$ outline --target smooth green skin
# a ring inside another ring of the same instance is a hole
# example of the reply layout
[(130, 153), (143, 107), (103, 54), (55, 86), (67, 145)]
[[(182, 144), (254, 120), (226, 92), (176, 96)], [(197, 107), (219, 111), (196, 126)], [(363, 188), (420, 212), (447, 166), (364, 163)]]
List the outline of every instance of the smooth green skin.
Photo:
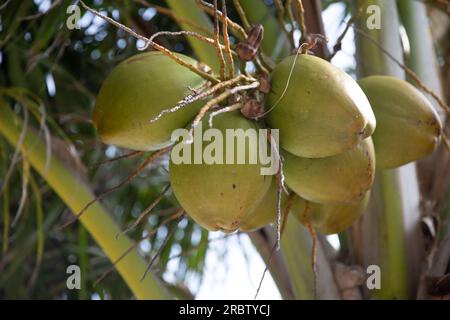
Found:
[[(272, 176), (262, 176), (260, 170), (262, 166), (258, 163), (249, 165), (248, 161), (251, 150), (246, 142), (246, 156), (247, 162), (243, 164), (178, 164), (174, 164), (171, 157), (169, 168), (171, 186), (175, 196), (181, 205), (186, 211), (198, 224), (211, 231), (217, 231), (232, 232), (238, 230), (241, 224), (253, 211), (260, 203), (270, 187)], [(258, 129), (257, 124), (244, 118), (239, 112), (230, 112), (218, 115), (214, 118), (213, 127), (221, 131), (224, 138), (224, 150), (226, 150), (225, 129)], [(203, 131), (208, 128), (207, 114), (203, 122)], [(203, 142), (203, 150), (208, 146), (210, 142)], [(192, 155), (195, 147), (193, 144), (190, 151)], [(235, 156), (238, 150), (235, 142)], [(223, 152), (223, 162), (225, 163), (225, 152)]]
[[(243, 220), (240, 227), (240, 231), (247, 232), (254, 231), (274, 222), (277, 218), (277, 190), (276, 179), (273, 179), (270, 187), (268, 191), (259, 205), (247, 218)], [(283, 213), (286, 207), (287, 201), (287, 197), (284, 191), (281, 194), (281, 213)]]
[(293, 191), (306, 200), (319, 203), (354, 203), (362, 200), (366, 193), (372, 186), (375, 174), (375, 153), (373, 143), (371, 138), (367, 138), (354, 148), (341, 154), (325, 158), (314, 159), (297, 157), (287, 152), (282, 152), (284, 159), (284, 172), (286, 183)]
[(376, 124), (376, 120), (368, 100), (356, 82), (343, 71), (324, 60), (317, 57), (302, 54), (298, 56), (291, 78), (287, 87), (290, 71), (295, 60), (295, 56), (290, 56), (277, 65), (272, 74), (272, 89), (266, 101), (266, 110), (275, 107), (267, 116), (267, 121), (271, 128), (279, 128), (281, 147), (293, 154), (301, 157), (314, 158), (320, 158), (335, 155), (353, 148), (360, 142), (372, 134)]
[(354, 204), (327, 204), (327, 205), (305, 201), (303, 198), (297, 198), (292, 207), (292, 212), (297, 219), (305, 226), (308, 222), (321, 233), (325, 235), (339, 233), (350, 227), (364, 212), (370, 198), (370, 192), (367, 192), (363, 200)]
[(377, 129), (373, 135), (377, 161), (377, 166), (382, 169), (394, 168), (422, 158), (432, 153), (439, 143), (442, 130), (442, 126), (438, 116), (432, 105), (422, 93), (408, 82), (389, 76), (371, 76), (358, 80), (360, 85), (369, 99), (378, 121)]
[[(149, 122), (163, 110), (172, 108), (182, 99), (191, 92), (188, 87), (197, 88), (204, 83), (202, 78), (159, 52), (155, 51), (136, 55), (126, 60), (115, 67), (103, 84), (97, 99), (93, 119), (93, 123), (97, 130), (100, 140), (107, 144), (111, 144), (128, 149), (145, 151), (160, 149), (171, 144), (170, 137), (173, 130), (185, 127), (190, 120), (194, 117), (201, 107), (201, 102), (191, 104), (173, 113), (166, 114), (156, 122)], [(182, 55), (177, 55), (191, 64), (197, 63), (192, 59)]]
[(262, 1), (258, 0), (247, 0), (243, 1), (240, 1), (241, 5), (245, 12), (250, 24), (254, 25), (261, 24), (264, 28), (264, 36), (261, 45), (263, 52), (277, 61), (282, 57), (287, 57), (290, 53), (290, 47), (288, 39), (286, 35), (282, 30), (277, 19), (273, 14), (271, 9)]

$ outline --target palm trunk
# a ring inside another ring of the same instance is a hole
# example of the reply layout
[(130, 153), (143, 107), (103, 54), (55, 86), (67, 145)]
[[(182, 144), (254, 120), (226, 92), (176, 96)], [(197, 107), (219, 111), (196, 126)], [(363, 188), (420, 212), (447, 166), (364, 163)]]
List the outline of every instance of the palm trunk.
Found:
[[(381, 289), (365, 293), (371, 296), (381, 299), (404, 299), (412, 297), (412, 290), (417, 280), (417, 271), (409, 261), (417, 260), (416, 250), (423, 247), (418, 229), (418, 224), (420, 220), (419, 201), (419, 191), (415, 164), (410, 164), (394, 170), (378, 170), (368, 210), (352, 231), (352, 244), (355, 249), (355, 260), (364, 266), (375, 265), (379, 266), (381, 270)], [(381, 9), (381, 28), (369, 30), (367, 23), (368, 16), (364, 15), (357, 23), (357, 27), (364, 32), (366, 37), (357, 32), (356, 43), (358, 74), (361, 77), (377, 74), (391, 75), (403, 80), (405, 72), (372, 42), (367, 37), (371, 37), (399, 61), (403, 61), (403, 53), (400, 40), (398, 15), (395, 1), (373, 0), (358, 0), (356, 7), (366, 13), (367, 6), (374, 5)]]
[(322, 300), (331, 300), (340, 299), (340, 293), (335, 281), (330, 259), (329, 251), (324, 237), (318, 237), (317, 242), (317, 255), (316, 259), (317, 269), (317, 273), (314, 275), (312, 267), (312, 239), (306, 228), (294, 217), (290, 216), (286, 224), (286, 228), (281, 243), (281, 253), (285, 261), (296, 299), (307, 300), (311, 300), (316, 298)]

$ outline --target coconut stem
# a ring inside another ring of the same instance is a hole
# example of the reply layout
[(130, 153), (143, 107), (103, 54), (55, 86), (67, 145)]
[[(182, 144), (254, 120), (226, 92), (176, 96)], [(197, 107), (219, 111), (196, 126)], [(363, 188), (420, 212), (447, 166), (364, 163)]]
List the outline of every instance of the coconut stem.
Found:
[(354, 22), (358, 20), (362, 14), (362, 8), (358, 8), (356, 15), (355, 13), (347, 22), (345, 28), (338, 38), (334, 46), (333, 47), (333, 51), (329, 56), (327, 61), (331, 61), (334, 57), (342, 48), (342, 42), (345, 37), (350, 29), (350, 28), (354, 23)]
[(285, 4), (285, 10), (287, 13), (288, 18), (291, 26), (291, 30), (289, 32), (289, 38), (291, 39), (291, 43), (292, 41), (294, 47), (296, 47), (295, 44), (294, 34), (295, 26), (295, 20), (294, 15), (292, 9), (292, 2), (291, 0), (287, 0)]
[(254, 62), (256, 67), (260, 72), (269, 77), (270, 73), (269, 71), (266, 67), (265, 63), (263, 63), (263, 60), (258, 56), (256, 56)]
[(199, 93), (195, 92), (187, 96), (178, 102), (173, 108), (169, 109), (162, 110), (159, 114), (150, 120), (150, 124), (160, 119), (164, 115), (168, 113), (173, 113), (186, 106), (197, 101), (204, 99), (218, 91), (222, 90), (222, 89), (230, 87), (241, 81), (251, 82), (256, 80), (243, 74), (241, 74), (230, 80), (220, 82), (209, 89), (205, 91)]
[(239, 102), (239, 103), (234, 104), (223, 108), (217, 111), (211, 113), (209, 117), (208, 124), (209, 122), (209, 127), (212, 127), (213, 125), (213, 119), (218, 115), (223, 113), (230, 112), (241, 109), (243, 106), (243, 104)]
[(311, 256), (311, 265), (314, 277), (313, 285), (314, 287), (314, 296), (316, 300), (317, 298), (317, 233), (316, 231), (311, 224), (308, 219), (304, 221), (307, 223), (305, 224), (310, 234), (312, 239)]
[(234, 62), (232, 53), (230, 45), (228, 30), (227, 9), (226, 4), (226, 0), (222, 0), (222, 8), (223, 14), (222, 16), (223, 34), (225, 49), (227, 56), (227, 57), (229, 64), (229, 77), (231, 80), (234, 76)]
[[(218, 11), (217, 0), (213, 0), (214, 10), (214, 45), (216, 49), (216, 53), (220, 64), (220, 77), (222, 81), (225, 81), (226, 79), (225, 65), (226, 65), (222, 49), (220, 45), (219, 28), (219, 22)], [(222, 17), (225, 17), (225, 14), (222, 14)]]
[[(153, 41), (156, 37), (158, 37), (162, 35), (174, 36), (183, 35), (188, 36), (192, 36), (201, 41), (211, 45), (215, 47), (215, 40), (211, 38), (202, 35), (196, 32), (192, 31), (187, 31), (183, 30), (181, 31), (177, 31), (173, 32), (169, 31), (160, 31), (152, 35), (149, 39)], [(226, 45), (223, 45), (219, 43), (219, 47), (224, 50), (228, 50), (227, 49)], [(237, 53), (229, 48), (231, 56), (232, 55), (237, 56)]]
[(229, 89), (225, 91), (215, 98), (212, 99), (205, 104), (201, 109), (195, 118), (192, 125), (191, 131), (198, 125), (208, 111), (217, 104), (218, 104), (224, 101), (229, 97), (239, 92), (254, 89), (256, 88), (261, 84), (257, 81), (253, 82), (253, 83), (246, 85), (237, 86), (231, 89)]
[(176, 230), (177, 230), (177, 226), (181, 219), (183, 218), (184, 214), (184, 209), (183, 212), (178, 218), (177, 216), (177, 222), (175, 226), (173, 226), (165, 238), (163, 242), (157, 252), (152, 258), (149, 263), (141, 279), (141, 283), (144, 280), (148, 273), (149, 272), (156, 261), (156, 260), (161, 254), (164, 249), (167, 245), (169, 241), (173, 236), (174, 235)]
[(287, 36), (291, 45), (292, 49), (295, 47), (295, 44), (292, 36), (291, 36), (286, 28), (285, 21), (285, 17), (286, 11), (283, 5), (281, 0), (274, 0), (274, 2), (277, 12), (277, 16), (280, 26), (283, 31)]
[(305, 40), (307, 35), (307, 28), (305, 24), (305, 11), (304, 9), (302, 0), (296, 0), (295, 3), (297, 11), (297, 15), (298, 23), (301, 33), (301, 42)]
[(139, 156), (143, 155), (145, 153), (142, 151), (133, 151), (126, 154), (115, 157), (116, 158), (109, 159), (102, 161), (99, 162), (94, 165), (91, 170), (94, 172), (100, 167), (107, 164), (124, 159), (130, 159)]
[(316, 299), (317, 295), (317, 233), (310, 221), (310, 202), (306, 200), (305, 201), (305, 206), (304, 210), (302, 214), (303, 220), (306, 227), (311, 236), (312, 241), (311, 250), (311, 266), (313, 273), (314, 279), (313, 283), (314, 289), (314, 296)]
[(294, 206), (295, 201), (298, 197), (297, 193), (291, 192), (289, 195), (286, 206), (283, 216), (283, 220), (281, 228), (281, 235), (283, 235), (285, 229), (289, 214), (291, 211), (293, 204)]

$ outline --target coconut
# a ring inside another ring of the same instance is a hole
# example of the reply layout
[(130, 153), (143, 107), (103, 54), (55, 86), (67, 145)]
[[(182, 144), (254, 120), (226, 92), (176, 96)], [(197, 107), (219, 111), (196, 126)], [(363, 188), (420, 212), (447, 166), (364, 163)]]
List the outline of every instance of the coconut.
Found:
[(371, 138), (367, 138), (354, 148), (341, 154), (324, 158), (304, 158), (298, 157), (287, 152), (283, 152), (284, 162), (284, 171), (286, 183), (293, 191), (306, 200), (319, 203), (353, 203), (361, 201), (366, 193), (372, 186), (375, 174), (375, 155), (373, 143)]
[[(273, 179), (269, 190), (258, 207), (241, 223), (240, 230), (244, 232), (248, 232), (257, 230), (275, 222), (277, 219), (277, 188), (276, 179)], [(281, 194), (281, 214), (283, 214), (287, 204), (287, 197), (283, 190)]]
[(303, 54), (297, 57), (291, 56), (286, 58), (273, 69), (271, 84), (272, 89), (267, 98), (266, 105), (266, 110), (271, 110), (267, 117), (267, 121), (270, 127), (280, 129), (280, 139), (281, 147), (293, 154), (300, 157), (315, 158), (326, 157), (338, 154), (351, 149), (373, 133), (376, 121), (369, 102), (364, 93), (355, 81), (343, 71), (323, 59)]
[[(155, 51), (136, 55), (124, 61), (114, 68), (103, 84), (97, 98), (94, 112), (93, 121), (99, 137), (105, 143), (115, 145), (129, 149), (146, 151), (159, 149), (171, 145), (170, 137), (173, 130), (185, 127), (201, 108), (201, 102), (197, 102), (173, 113), (166, 114), (154, 123), (150, 121), (162, 111), (173, 107), (182, 99), (193, 92), (189, 88), (198, 88), (205, 82), (202, 78), (193, 72), (182, 66), (163, 54)], [(187, 62), (195, 65), (196, 61), (186, 56), (178, 54), (180, 58)]]
[(353, 224), (364, 212), (370, 198), (370, 192), (368, 192), (361, 201), (353, 204), (320, 204), (307, 201), (301, 198), (297, 198), (292, 207), (292, 213), (301, 223), (305, 225), (309, 223), (320, 232), (323, 234), (332, 234), (342, 232)]
[(429, 101), (418, 89), (405, 81), (389, 76), (371, 76), (358, 80), (359, 84), (366, 94), (372, 106), (378, 122), (378, 126), (373, 136), (378, 167), (382, 169), (394, 168), (422, 158), (432, 153), (436, 148), (440, 140), (442, 128), (438, 115)]
[[(214, 118), (213, 125), (214, 132), (209, 130), (211, 143), (199, 147), (197, 133), (194, 129), (194, 143), (190, 145), (181, 145), (180, 141), (174, 148), (171, 156), (169, 170), (171, 186), (175, 196), (181, 205), (196, 222), (205, 228), (212, 231), (221, 230), (225, 232), (232, 232), (239, 229), (241, 225), (260, 203), (270, 187), (272, 176), (261, 175), (262, 166), (259, 161), (257, 143), (249, 141), (238, 148), (239, 144), (235, 138), (231, 140), (227, 138), (220, 143), (218, 138), (212, 138), (212, 136), (227, 137), (226, 129), (240, 129), (244, 132), (260, 129), (255, 122), (246, 119), (237, 111), (218, 115)], [(233, 161), (227, 161), (227, 152), (234, 149)], [(244, 162), (239, 164), (237, 155), (240, 151), (245, 157)], [(174, 153), (183, 153), (181, 157), (189, 161), (175, 160), (179, 157)], [(203, 128), (208, 127), (207, 115), (202, 123)], [(199, 151), (203, 153), (202, 161), (196, 161), (199, 155)], [(214, 159), (206, 160), (206, 154), (212, 154)], [(217, 149), (211, 146), (216, 143)], [(257, 159), (254, 163), (249, 159)], [(185, 152), (190, 153), (186, 158)]]

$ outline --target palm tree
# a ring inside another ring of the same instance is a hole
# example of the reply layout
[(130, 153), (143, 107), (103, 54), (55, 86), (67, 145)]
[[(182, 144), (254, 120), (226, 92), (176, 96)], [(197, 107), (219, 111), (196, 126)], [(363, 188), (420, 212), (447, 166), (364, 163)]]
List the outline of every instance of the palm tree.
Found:
[[(221, 64), (219, 41), (225, 49), (239, 42), (252, 44), (248, 32), (253, 25), (263, 25), (264, 34), (259, 53), (251, 59), (255, 70), (268, 70), (306, 43), (313, 54), (331, 62), (342, 53), (342, 41), (354, 34), (356, 70), (345, 70), (356, 78), (374, 75), (388, 75), (407, 80), (426, 94), (446, 125), (450, 96), (450, 48), (448, 43), (450, 3), (445, 0), (410, 1), (372, 0), (339, 1), (301, 0), (238, 0), (228, 1), (172, 0), (76, 1), (6, 1), (0, 7), (0, 189), (1, 214), (0, 297), (5, 298), (91, 299), (98, 296), (107, 299), (190, 299), (195, 296), (187, 289), (186, 281), (201, 281), (210, 239), (208, 232), (187, 216), (170, 190), (166, 156), (159, 152), (130, 151), (99, 142), (91, 121), (96, 96), (104, 80), (117, 63), (139, 52), (139, 48), (153, 35), (164, 30), (155, 41), (170, 52), (181, 52), (212, 68), (212, 73), (200, 74), (212, 80), (231, 69), (226, 49)], [(450, 161), (445, 126), (443, 142), (429, 157), (395, 169), (377, 170), (367, 210), (351, 227), (339, 234), (340, 248), (335, 250), (323, 235), (303, 226), (292, 214), (285, 215), (281, 226), (270, 226), (238, 236), (248, 236), (261, 256), (284, 299), (440, 299), (449, 297), (448, 284), (450, 261), (448, 202)], [(345, 8), (341, 34), (336, 43), (327, 43), (322, 13), (326, 8), (339, 4)], [(68, 265), (80, 266), (81, 290), (68, 291), (66, 287)], [(365, 283), (375, 265), (381, 270), (381, 289), (370, 290)], [(177, 262), (177, 270), (170, 281), (164, 275), (172, 261)], [(274, 250), (278, 230), (281, 234), (280, 250)], [(367, 21), (378, 18), (381, 25), (375, 28)], [(244, 63), (236, 63), (235, 69), (245, 73)], [(221, 242), (233, 235), (223, 235)]]

